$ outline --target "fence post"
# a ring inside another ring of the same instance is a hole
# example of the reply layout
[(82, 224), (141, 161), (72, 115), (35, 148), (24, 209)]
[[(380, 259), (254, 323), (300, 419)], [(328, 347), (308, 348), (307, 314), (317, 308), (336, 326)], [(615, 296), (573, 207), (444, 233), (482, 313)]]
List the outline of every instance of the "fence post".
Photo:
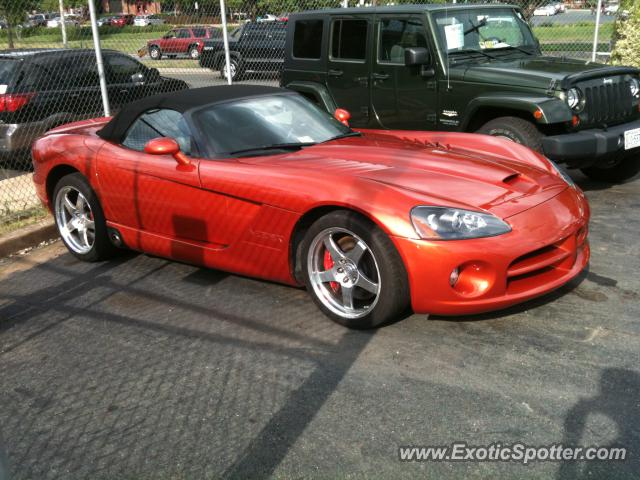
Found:
[(93, 40), (100, 86), (101, 93), (104, 113), (104, 116), (111, 116), (104, 68), (104, 67), (99, 36), (94, 0), (88, 0), (92, 33)]
[(225, 64), (226, 70), (227, 82), (230, 86), (232, 83), (230, 63), (230, 53), (229, 48), (227, 27), (226, 18), (226, 9), (224, 0), (220, 0), (220, 6), (222, 27), (223, 39), (225, 55)]
[(64, 48), (67, 48), (68, 46), (65, 21), (64, 10), (63, 0), (59, 0), (59, 10), (60, 14), (61, 24), (62, 39)]
[(601, 12), (602, 4), (602, 0), (598, 0), (597, 4), (596, 19), (593, 44), (592, 55), (592, 61), (595, 62), (596, 60), (597, 47), (598, 43), (599, 27)]

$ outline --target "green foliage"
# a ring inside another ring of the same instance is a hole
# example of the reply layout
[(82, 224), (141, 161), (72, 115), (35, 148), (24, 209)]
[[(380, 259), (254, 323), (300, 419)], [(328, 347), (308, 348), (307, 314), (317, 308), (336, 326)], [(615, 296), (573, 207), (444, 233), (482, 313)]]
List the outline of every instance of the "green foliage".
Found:
[(614, 36), (614, 45), (611, 59), (614, 64), (640, 67), (640, 1), (627, 0), (623, 1), (620, 6), (620, 11), (624, 10), (628, 10), (629, 14), (628, 18), (624, 19), (620, 17), (616, 20)]

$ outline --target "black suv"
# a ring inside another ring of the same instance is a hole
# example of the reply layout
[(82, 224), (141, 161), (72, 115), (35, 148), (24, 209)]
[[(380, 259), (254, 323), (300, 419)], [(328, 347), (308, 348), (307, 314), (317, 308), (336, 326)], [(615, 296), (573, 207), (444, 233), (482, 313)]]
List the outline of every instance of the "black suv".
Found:
[[(286, 30), (286, 22), (275, 21), (256, 23), (250, 22), (244, 24), (232, 32), (229, 37), (230, 61), (230, 67), (232, 80), (239, 80), (243, 78), (258, 78), (266, 74), (279, 74), (283, 65)], [(222, 76), (226, 79), (226, 65), (223, 38), (206, 39), (199, 61), (201, 67), (219, 70)]]
[(640, 84), (638, 68), (613, 67), (591, 62), (542, 55), (537, 41), (518, 7), (498, 4), (435, 4), (431, 5), (401, 5), (390, 7), (321, 10), (290, 15), (281, 85), (299, 92), (331, 111), (338, 107), (350, 110), (352, 126), (367, 128), (431, 130), (475, 132), (502, 137), (525, 145), (569, 166), (578, 168), (594, 179), (616, 182), (630, 178), (640, 171)]
[[(79, 49), (3, 50), (0, 54), (0, 156), (23, 161), (30, 149), (33, 140), (55, 126), (84, 118), (99, 116), (103, 110), (94, 50)], [(154, 93), (182, 90), (189, 87), (184, 81), (161, 77), (156, 69), (149, 69), (131, 57), (115, 51), (105, 50), (103, 54), (111, 110), (116, 112), (121, 105)]]

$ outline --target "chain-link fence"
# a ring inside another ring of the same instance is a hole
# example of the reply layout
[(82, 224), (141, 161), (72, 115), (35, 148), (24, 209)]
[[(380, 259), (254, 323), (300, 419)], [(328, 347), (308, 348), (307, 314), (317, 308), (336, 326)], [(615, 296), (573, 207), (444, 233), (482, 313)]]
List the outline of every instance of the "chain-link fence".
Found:
[[(223, 16), (220, 0), (95, 0), (95, 10), (104, 66), (104, 86), (112, 113), (125, 103), (155, 93), (226, 83), (228, 74), (237, 82), (277, 85), (283, 60), (288, 16), (293, 13), (311, 9), (367, 6), (371, 3), (333, 0), (227, 0)], [(79, 0), (0, 0), (0, 230), (0, 234), (28, 219), (46, 215), (34, 194), (30, 171), (30, 147), (34, 139), (48, 130), (68, 122), (103, 115), (104, 110), (88, 2)], [(607, 62), (616, 19), (624, 20), (626, 14), (617, 3), (601, 2), (601, 6), (579, 0), (569, 3), (541, 0), (521, 6), (545, 54), (590, 59), (595, 54), (599, 61)], [(222, 24), (225, 18), (229, 55), (225, 55)]]

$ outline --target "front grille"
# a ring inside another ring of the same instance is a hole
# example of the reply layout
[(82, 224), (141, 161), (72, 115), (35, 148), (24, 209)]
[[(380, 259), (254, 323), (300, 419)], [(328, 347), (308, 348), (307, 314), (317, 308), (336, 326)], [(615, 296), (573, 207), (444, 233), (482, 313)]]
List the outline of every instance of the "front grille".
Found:
[(603, 84), (603, 79), (599, 79), (595, 82), (589, 82), (590, 85), (584, 87), (585, 103), (584, 117), (587, 123), (591, 125), (596, 124), (615, 124), (626, 120), (633, 116), (634, 112), (633, 107), (633, 101), (628, 81), (615, 79), (612, 83)]

